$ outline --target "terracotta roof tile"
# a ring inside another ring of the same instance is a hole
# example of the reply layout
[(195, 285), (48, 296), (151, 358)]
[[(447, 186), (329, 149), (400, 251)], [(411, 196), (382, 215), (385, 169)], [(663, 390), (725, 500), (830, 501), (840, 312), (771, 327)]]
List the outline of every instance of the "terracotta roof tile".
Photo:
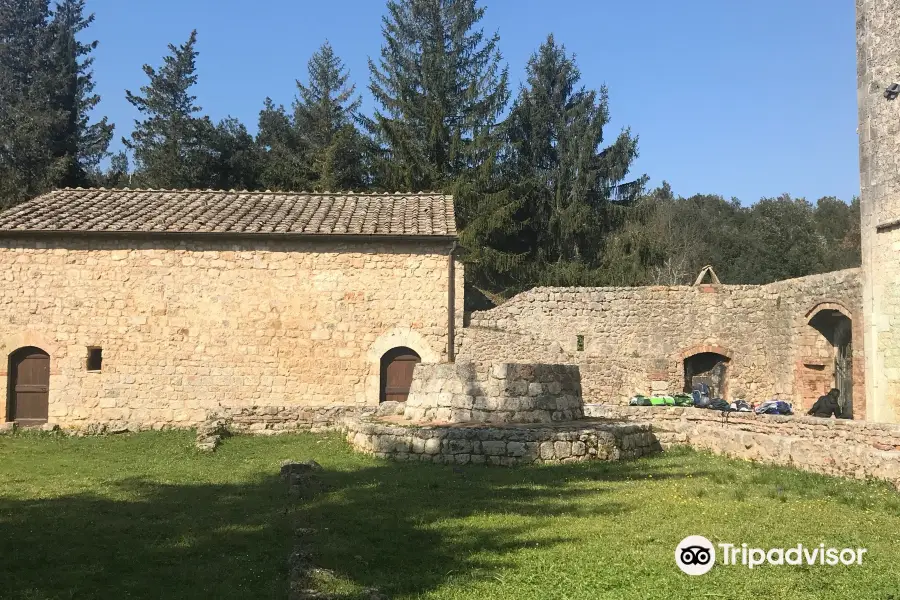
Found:
[(319, 235), (457, 236), (452, 196), (434, 193), (400, 194), (243, 192), (234, 191), (65, 189), (52, 192), (18, 205), (0, 213), (0, 232), (77, 232), (247, 234), (268, 235), (290, 234)]

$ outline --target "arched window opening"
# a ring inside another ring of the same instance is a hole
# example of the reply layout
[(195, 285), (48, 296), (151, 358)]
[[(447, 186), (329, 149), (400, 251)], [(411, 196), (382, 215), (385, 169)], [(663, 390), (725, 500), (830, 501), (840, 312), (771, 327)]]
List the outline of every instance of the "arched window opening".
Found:
[(684, 393), (690, 393), (698, 386), (705, 383), (709, 388), (710, 398), (725, 398), (727, 387), (727, 367), (730, 359), (724, 355), (713, 352), (702, 352), (684, 358)]

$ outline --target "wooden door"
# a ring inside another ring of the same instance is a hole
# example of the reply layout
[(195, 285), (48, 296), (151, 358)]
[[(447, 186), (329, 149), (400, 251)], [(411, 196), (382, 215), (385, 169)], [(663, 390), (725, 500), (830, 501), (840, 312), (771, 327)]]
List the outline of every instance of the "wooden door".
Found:
[(381, 387), (380, 402), (390, 401), (405, 402), (409, 394), (415, 365), (421, 362), (419, 355), (409, 348), (402, 347), (391, 350), (382, 357), (381, 366)]
[(9, 390), (9, 419), (23, 426), (40, 425), (46, 423), (48, 419), (48, 401), (50, 366), (49, 354), (37, 348), (30, 347), (18, 350), (11, 357), (9, 375), (10, 379)]

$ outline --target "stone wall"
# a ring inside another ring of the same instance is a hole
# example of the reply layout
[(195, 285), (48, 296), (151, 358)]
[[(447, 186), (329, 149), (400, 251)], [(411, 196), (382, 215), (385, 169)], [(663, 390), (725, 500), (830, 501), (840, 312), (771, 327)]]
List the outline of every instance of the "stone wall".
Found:
[(900, 324), (896, 321), (900, 310), (900, 174), (900, 98), (885, 98), (885, 91), (891, 84), (900, 82), (900, 4), (894, 0), (857, 0), (857, 45), (860, 161), (861, 185), (861, 234), (866, 328), (865, 347), (868, 358), (866, 369), (867, 390), (866, 395), (872, 420), (896, 422), (900, 417)]
[(683, 445), (732, 457), (797, 468), (817, 473), (855, 478), (876, 478), (900, 484), (900, 425), (797, 416), (757, 415), (750, 413), (724, 413), (704, 409), (669, 407), (628, 407), (590, 404), (585, 406), (587, 416), (627, 422), (650, 424), (654, 434), (664, 448), (674, 445)]
[(404, 411), (405, 418), (416, 422), (431, 421), (451, 423), (466, 422), (505, 423), (544, 423), (576, 420), (583, 416), (580, 374), (576, 365), (519, 364), (495, 363), (484, 369), (478, 369), (474, 363), (416, 365), (410, 391)]
[[(854, 398), (863, 399), (859, 270), (853, 269), (758, 286), (715, 285), (627, 288), (536, 288), (518, 295), (495, 309), (471, 314), (468, 327), (460, 334), (458, 360), (481, 364), (488, 359), (496, 361), (577, 364), (580, 369), (585, 402), (625, 404), (632, 395), (682, 391), (685, 359), (698, 353), (715, 352), (727, 358), (725, 398), (759, 401), (778, 397), (792, 401), (798, 408), (807, 407), (832, 386), (834, 347), (808, 323), (820, 310), (840, 310), (852, 320), (854, 339)], [(860, 401), (854, 404), (856, 418), (864, 418), (864, 405)], [(580, 335), (584, 350), (578, 349)]]
[[(24, 346), (36, 346), (50, 354), (49, 414), (51, 423), (69, 427), (98, 422), (138, 423), (148, 426), (192, 426), (223, 407), (377, 405), (381, 355), (393, 347), (406, 346), (416, 351), (425, 363), (446, 360), (449, 244), (434, 242), (370, 243), (346, 241), (280, 242), (257, 241), (205, 242), (69, 239), (53, 241), (5, 240), (0, 243), (0, 260), (4, 279), (0, 297), (0, 342), (5, 356)], [(102, 372), (86, 371), (88, 347), (102, 347)], [(458, 265), (456, 287), (459, 326), (462, 322), (463, 269)], [(6, 384), (5, 364), (1, 383)]]
[(659, 451), (660, 447), (647, 425), (587, 423), (579, 427), (566, 426), (468, 427), (403, 427), (374, 422), (359, 421), (348, 423), (347, 440), (357, 450), (384, 458), (405, 461), (419, 461), (452, 464), (485, 464), (505, 466), (524, 464), (580, 462), (590, 460), (616, 460), (640, 457)]
[(209, 415), (208, 420), (221, 421), (230, 433), (264, 435), (272, 435), (304, 431), (321, 432), (339, 430), (343, 430), (349, 421), (370, 417), (378, 410), (374, 407), (362, 406), (333, 405), (329, 406), (280, 406), (222, 407), (215, 413)]

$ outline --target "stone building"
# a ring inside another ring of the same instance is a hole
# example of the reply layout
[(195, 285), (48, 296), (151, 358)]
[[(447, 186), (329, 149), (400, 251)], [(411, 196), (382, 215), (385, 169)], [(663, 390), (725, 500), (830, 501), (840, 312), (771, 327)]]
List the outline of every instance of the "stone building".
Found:
[[(894, 0), (857, 0), (859, 129), (861, 186), (862, 268), (757, 286), (707, 285), (634, 288), (536, 288), (519, 295), (499, 307), (463, 317), (463, 270), (453, 257), (456, 235), (452, 197), (432, 194), (353, 195), (131, 190), (65, 190), (45, 195), (0, 214), (0, 265), (4, 266), (0, 310), (0, 351), (8, 355), (6, 408), (0, 419), (74, 427), (113, 422), (143, 427), (190, 426), (224, 410), (239, 414), (239, 427), (310, 418), (305, 409), (325, 411), (328, 423), (344, 411), (414, 396), (406, 408), (417, 414), (467, 418), (481, 412), (497, 420), (578, 416), (572, 398), (609, 405), (624, 404), (634, 393), (677, 393), (702, 380), (727, 399), (789, 399), (802, 411), (832, 386), (840, 388), (850, 416), (890, 423), (900, 418), (900, 4)], [(542, 394), (546, 388), (559, 397), (551, 404)]]
[(158, 427), (194, 425), (222, 407), (261, 406), (377, 405), (380, 399), (408, 390), (414, 363), (447, 362), (451, 331), (462, 318), (462, 271), (451, 258), (456, 236), (452, 198), (440, 195), (320, 195), (263, 193), (63, 190), (31, 200), (0, 215), (0, 263), (4, 279), (0, 299), (0, 352), (8, 356), (6, 409), (0, 417), (31, 425), (47, 421), (69, 427), (112, 422)]
[(832, 387), (839, 387), (852, 418), (865, 419), (864, 354), (858, 342), (862, 335), (860, 274), (858, 268), (762, 285), (725, 285), (665, 286), (630, 288), (535, 288), (516, 296), (495, 309), (471, 314), (468, 325), (458, 336), (458, 360), (476, 363), (485, 371), (492, 362), (573, 364), (579, 367), (585, 403), (624, 404), (635, 394), (676, 393), (689, 390), (695, 381), (710, 383), (713, 394), (730, 400), (762, 401), (777, 398), (792, 401), (797, 409), (807, 408)]
[(861, 217), (864, 315), (865, 323), (866, 372), (868, 413), (873, 421), (896, 422), (900, 416), (900, 89), (892, 87), (900, 82), (900, 4), (895, 0), (857, 0), (858, 93), (861, 188)]

